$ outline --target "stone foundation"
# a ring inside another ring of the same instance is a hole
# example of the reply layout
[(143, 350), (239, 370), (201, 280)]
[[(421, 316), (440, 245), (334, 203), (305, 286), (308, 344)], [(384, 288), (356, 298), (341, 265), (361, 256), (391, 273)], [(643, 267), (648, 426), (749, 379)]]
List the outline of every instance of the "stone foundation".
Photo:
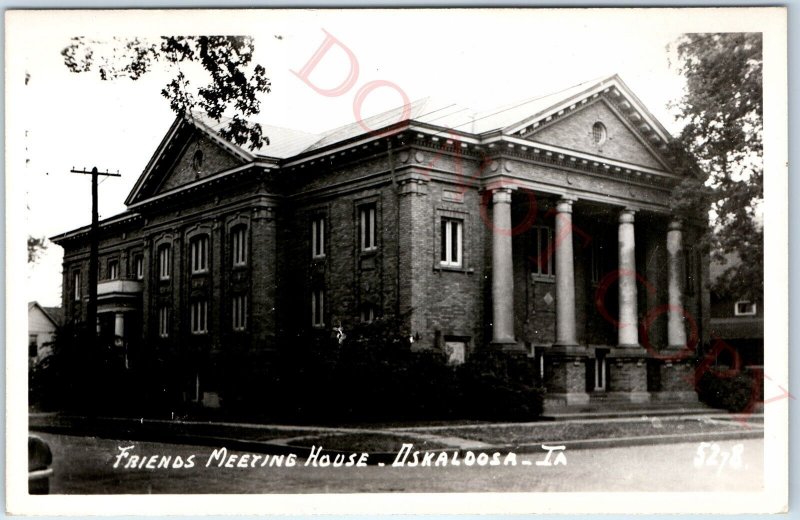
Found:
[(589, 403), (590, 398), (586, 390), (586, 354), (572, 353), (557, 351), (545, 355), (545, 386), (547, 390), (545, 397), (545, 406), (560, 406)]
[(611, 397), (632, 402), (648, 402), (650, 398), (647, 385), (647, 373), (646, 352), (642, 349), (619, 348), (614, 350), (607, 356), (608, 362), (608, 378), (607, 393)]
[(661, 361), (659, 368), (660, 372), (661, 390), (654, 394), (654, 398), (661, 401), (678, 401), (690, 403), (694, 403), (698, 402), (698, 397), (694, 388), (695, 368), (690, 360), (682, 360), (668, 361)]

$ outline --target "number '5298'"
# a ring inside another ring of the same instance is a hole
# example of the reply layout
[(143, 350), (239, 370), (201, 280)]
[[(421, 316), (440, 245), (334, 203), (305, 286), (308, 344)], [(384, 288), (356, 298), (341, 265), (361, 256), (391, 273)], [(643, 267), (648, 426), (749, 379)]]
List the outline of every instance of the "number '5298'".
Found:
[(737, 469), (742, 468), (742, 456), (744, 449), (743, 443), (735, 444), (729, 451), (721, 449), (718, 443), (701, 442), (698, 446), (696, 454), (693, 460), (694, 466), (698, 468), (705, 466), (717, 467), (720, 472), (725, 466)]

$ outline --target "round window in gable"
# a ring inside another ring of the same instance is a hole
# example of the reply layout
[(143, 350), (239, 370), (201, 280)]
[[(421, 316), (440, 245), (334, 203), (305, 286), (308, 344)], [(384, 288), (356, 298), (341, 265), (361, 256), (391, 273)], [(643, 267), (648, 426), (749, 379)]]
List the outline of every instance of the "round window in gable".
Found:
[(203, 159), (204, 159), (202, 150), (198, 150), (194, 153), (192, 161), (193, 168), (198, 174), (201, 170), (203, 165)]
[(599, 122), (595, 122), (592, 128), (592, 135), (594, 143), (599, 146), (604, 144), (607, 138), (607, 130), (604, 124), (598, 121)]

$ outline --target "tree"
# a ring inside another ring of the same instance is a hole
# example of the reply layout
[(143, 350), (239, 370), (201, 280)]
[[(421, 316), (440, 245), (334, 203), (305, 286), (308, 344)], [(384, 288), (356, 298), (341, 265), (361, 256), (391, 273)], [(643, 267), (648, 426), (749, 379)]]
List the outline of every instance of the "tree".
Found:
[[(226, 112), (231, 112), (231, 116), (219, 130), (223, 137), (239, 145), (255, 149), (269, 142), (260, 124), (249, 121), (248, 117), (257, 115), (261, 109), (257, 94), (271, 92), (271, 83), (262, 64), (252, 65), (254, 46), (252, 38), (245, 36), (164, 36), (157, 40), (114, 38), (110, 43), (76, 36), (62, 51), (66, 67), (74, 73), (97, 72), (103, 81), (126, 77), (135, 81), (149, 72), (158, 64), (165, 65), (173, 75), (161, 92), (177, 115), (202, 114), (217, 122), (221, 121)], [(192, 68), (192, 64), (200, 66), (209, 80), (206, 84), (194, 86), (184, 70)]]
[(708, 211), (713, 219), (707, 239), (715, 260), (724, 263), (733, 257), (714, 287), (720, 294), (759, 298), (763, 293), (763, 226), (760, 212), (763, 201), (762, 92), (762, 37), (760, 33), (726, 33), (722, 34), (686, 34), (673, 44), (678, 57), (677, 70), (687, 79), (684, 94), (673, 106), (678, 109), (678, 119), (685, 123), (677, 144), (690, 155), (678, 155), (678, 160), (688, 175), (674, 193), (676, 207), (687, 212)]
[(36, 263), (40, 256), (44, 251), (47, 247), (46, 239), (43, 237), (34, 237), (29, 235), (27, 239), (28, 263)]

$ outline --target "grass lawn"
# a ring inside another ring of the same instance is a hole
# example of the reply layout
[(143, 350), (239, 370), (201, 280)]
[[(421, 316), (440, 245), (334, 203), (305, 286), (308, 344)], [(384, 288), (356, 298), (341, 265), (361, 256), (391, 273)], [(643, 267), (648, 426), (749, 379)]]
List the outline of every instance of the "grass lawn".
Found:
[(406, 436), (394, 435), (390, 433), (384, 434), (374, 433), (355, 433), (353, 434), (343, 434), (323, 435), (309, 438), (297, 439), (289, 442), (289, 445), (296, 446), (310, 447), (315, 445), (324, 449), (352, 452), (395, 452), (399, 450), (403, 443), (413, 443), (417, 449), (430, 450), (449, 447), (449, 445), (435, 442), (429, 440)]
[[(495, 445), (515, 445), (576, 440), (695, 433), (733, 431), (747, 431), (746, 427), (735, 421), (716, 423), (705, 422), (694, 419), (669, 420), (663, 419), (650, 419), (637, 421), (574, 423), (566, 422), (559, 422), (519, 425), (506, 425), (443, 429), (427, 432), (423, 428), (417, 431), (484, 442)], [(753, 424), (751, 428), (757, 430), (760, 426)]]

